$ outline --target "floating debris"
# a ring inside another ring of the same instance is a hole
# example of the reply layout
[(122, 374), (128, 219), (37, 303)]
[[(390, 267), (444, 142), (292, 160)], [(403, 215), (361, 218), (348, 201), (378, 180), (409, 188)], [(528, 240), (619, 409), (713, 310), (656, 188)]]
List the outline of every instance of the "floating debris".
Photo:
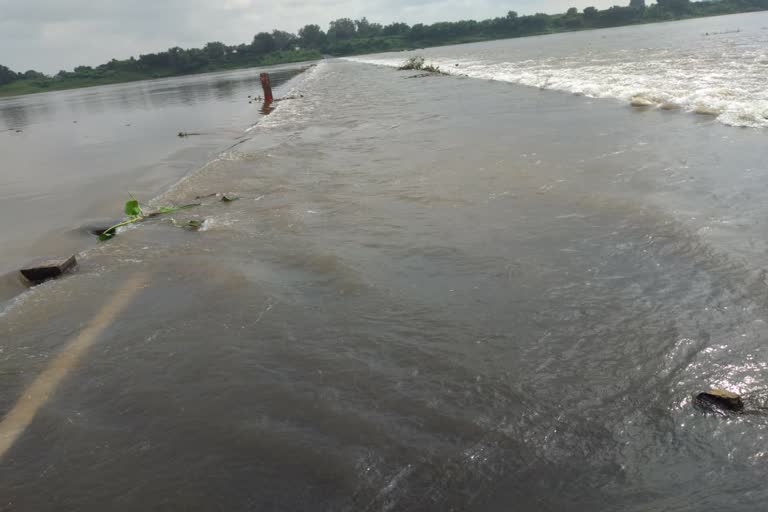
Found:
[(707, 412), (721, 413), (724, 412), (742, 412), (744, 409), (744, 404), (741, 397), (737, 394), (721, 389), (711, 389), (710, 391), (700, 393), (694, 397), (694, 405), (698, 408)]
[[(179, 225), (184, 229), (192, 231), (197, 231), (203, 227), (205, 221), (203, 221), (197, 219), (193, 219)], [(180, 224), (175, 224), (178, 225)]]
[(420, 56), (416, 56), (410, 58), (397, 68), (399, 70), (411, 70), (422, 71), (432, 74), (448, 75), (444, 72), (439, 67), (433, 64), (426, 64), (424, 58)]

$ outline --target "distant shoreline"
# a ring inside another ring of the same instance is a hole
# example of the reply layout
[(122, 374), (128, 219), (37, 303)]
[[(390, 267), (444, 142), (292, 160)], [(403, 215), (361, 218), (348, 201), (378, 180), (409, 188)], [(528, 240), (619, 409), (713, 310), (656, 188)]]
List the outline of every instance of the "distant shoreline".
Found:
[[(479, 35), (453, 38), (442, 41), (435, 41), (404, 44), (400, 46), (391, 46), (370, 51), (352, 51), (344, 53), (330, 53), (334, 57), (357, 56), (371, 54), (404, 51), (412, 51), (421, 49), (484, 42), (526, 38), (560, 34), (565, 33), (584, 32), (634, 26), (677, 22), (697, 19), (729, 16), (762, 12), (768, 12), (768, 7), (763, 8), (750, 8), (742, 11), (732, 12), (691, 14), (673, 18), (659, 19), (639, 19), (618, 25), (608, 26), (597, 26), (555, 29), (518, 35), (498, 36), (493, 35), (485, 36)], [(401, 40), (406, 41), (401, 37), (392, 37), (388, 38), (372, 38), (368, 41), (379, 39), (391, 41)]]
[[(443, 38), (416, 39), (402, 35), (379, 35), (368, 37), (354, 37), (337, 41), (325, 48), (298, 48), (265, 54), (253, 60), (212, 63), (204, 67), (184, 72), (169, 68), (163, 68), (151, 70), (121, 69), (121, 64), (128, 61), (113, 61), (97, 70), (90, 69), (83, 74), (75, 72), (53, 77), (21, 79), (0, 86), (0, 99), (31, 94), (59, 91), (148, 80), (185, 76), (240, 69), (244, 69), (319, 60), (325, 55), (340, 57), (414, 50), (430, 47), (436, 47), (521, 38), (563, 33), (579, 32), (621, 27), (763, 12), (768, 11), (768, 0), (764, 0), (766, 5), (735, 6), (727, 0), (706, 7), (711, 11), (689, 12), (675, 16), (629, 18), (612, 25), (565, 25), (549, 26), (544, 30), (505, 34), (480, 32), (466, 35), (447, 35)], [(507, 18), (513, 20), (540, 17), (561, 20), (570, 16), (580, 16), (584, 19), (585, 13), (569, 14), (563, 15), (538, 15), (519, 18)], [(631, 8), (614, 7), (605, 11), (595, 11), (598, 15), (615, 10), (622, 12), (645, 12)], [(730, 12), (715, 11), (711, 9), (740, 9)], [(697, 2), (689, 5), (699, 5), (705, 2)]]
[(73, 78), (47, 81), (45, 86), (40, 86), (41, 82), (36, 80), (21, 80), (0, 86), (0, 99), (49, 92), (54, 92), (141, 81), (191, 76), (226, 71), (230, 71), (297, 63), (318, 61), (323, 58), (319, 52), (312, 50), (301, 50), (293, 52), (281, 52), (277, 54), (269, 55), (260, 62), (249, 63), (240, 65), (220, 66), (208, 68), (186, 73), (143, 73), (126, 71), (124, 72), (118, 71), (111, 76), (95, 78)]

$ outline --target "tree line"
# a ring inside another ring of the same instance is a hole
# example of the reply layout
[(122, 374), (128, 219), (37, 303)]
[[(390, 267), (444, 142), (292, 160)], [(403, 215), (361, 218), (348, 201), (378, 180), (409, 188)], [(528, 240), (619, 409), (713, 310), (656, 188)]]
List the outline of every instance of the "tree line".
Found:
[(306, 25), (295, 34), (279, 30), (257, 33), (250, 43), (230, 46), (220, 42), (210, 42), (202, 48), (185, 49), (177, 47), (162, 52), (146, 54), (124, 60), (112, 60), (97, 67), (79, 66), (72, 71), (63, 70), (51, 77), (34, 70), (17, 73), (0, 64), (0, 86), (22, 80), (33, 82), (43, 88), (55, 81), (79, 79), (84, 80), (113, 79), (117, 81), (151, 77), (172, 76), (215, 70), (319, 58), (321, 53), (339, 56), (371, 52), (415, 48), (425, 46), (494, 39), (603, 27), (768, 9), (768, 0), (729, 0), (692, 2), (688, 0), (657, 0), (656, 4), (647, 6), (645, 0), (630, 0), (629, 6), (615, 6), (604, 10), (588, 7), (580, 11), (574, 7), (561, 14), (537, 14), (522, 16), (511, 10), (504, 16), (479, 21), (469, 20), (409, 25), (400, 21), (385, 25), (369, 21), (364, 17), (358, 20), (343, 18), (331, 21), (326, 32), (317, 24)]

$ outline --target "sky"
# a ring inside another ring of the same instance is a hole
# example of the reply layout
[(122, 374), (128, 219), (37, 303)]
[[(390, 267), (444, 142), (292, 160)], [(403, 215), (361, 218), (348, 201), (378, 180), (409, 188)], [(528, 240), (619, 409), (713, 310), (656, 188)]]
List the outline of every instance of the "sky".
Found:
[(357, 19), (365, 16), (370, 21), (385, 24), (395, 21), (403, 21), (410, 24), (465, 19), (482, 19), (506, 15), (507, 11), (514, 10), (521, 14), (564, 12), (569, 7), (583, 8), (590, 5), (600, 8), (629, 3), (620, 0), (513, 0), (505, 2), (488, 0), (275, 0), (271, 2), (264, 0), (0, 0), (0, 63), (16, 71), (34, 69), (47, 73), (55, 73), (62, 69), (70, 70), (77, 65), (99, 65), (113, 58), (123, 59), (141, 54), (165, 50), (173, 46), (202, 47), (208, 41), (220, 41), (230, 45), (250, 42), (257, 32), (279, 29), (294, 32), (308, 23), (318, 23), (325, 31), (331, 20), (343, 17)]

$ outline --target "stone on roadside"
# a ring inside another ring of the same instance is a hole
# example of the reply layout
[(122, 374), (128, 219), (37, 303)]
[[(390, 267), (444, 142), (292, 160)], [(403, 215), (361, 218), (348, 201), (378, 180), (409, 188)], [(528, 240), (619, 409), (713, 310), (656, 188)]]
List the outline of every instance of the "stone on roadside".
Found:
[(695, 405), (707, 410), (717, 410), (729, 412), (741, 412), (744, 408), (744, 404), (740, 396), (734, 393), (720, 389), (711, 389), (711, 391), (699, 393), (694, 400)]
[(76, 257), (73, 255), (65, 259), (51, 259), (39, 261), (32, 263), (19, 271), (27, 280), (33, 284), (39, 284), (45, 281), (59, 277), (71, 270), (77, 265)]

